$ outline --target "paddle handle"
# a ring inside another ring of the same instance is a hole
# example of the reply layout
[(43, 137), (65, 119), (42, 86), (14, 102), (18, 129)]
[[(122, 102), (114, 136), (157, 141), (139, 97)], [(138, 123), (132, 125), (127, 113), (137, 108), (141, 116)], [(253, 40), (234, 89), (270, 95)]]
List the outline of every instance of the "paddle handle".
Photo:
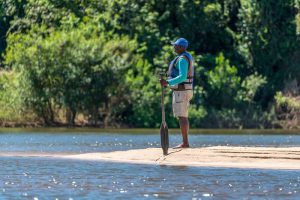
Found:
[(164, 86), (160, 86), (162, 87), (161, 97), (161, 101), (162, 115), (162, 123), (166, 123), (165, 114), (164, 98), (165, 90)]

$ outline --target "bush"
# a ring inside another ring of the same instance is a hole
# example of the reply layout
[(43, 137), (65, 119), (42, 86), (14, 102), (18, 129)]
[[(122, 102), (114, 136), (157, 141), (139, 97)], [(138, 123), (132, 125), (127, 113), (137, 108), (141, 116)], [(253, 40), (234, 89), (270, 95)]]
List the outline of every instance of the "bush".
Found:
[(4, 124), (7, 122), (20, 122), (33, 121), (36, 119), (34, 114), (28, 110), (25, 109), (23, 103), (23, 97), (21, 92), (20, 91), (20, 82), (18, 81), (19, 75), (19, 74), (13, 71), (0, 71), (0, 108), (1, 106), (0, 115), (0, 124)]
[(8, 39), (9, 46), (6, 56), (6, 64), (20, 73), (21, 89), (25, 96), (24, 100), (28, 108), (34, 109), (38, 116), (43, 118), (45, 123), (50, 125), (56, 122), (58, 110), (62, 108), (67, 110), (70, 114), (67, 120), (69, 124), (74, 124), (76, 115), (79, 111), (87, 113), (96, 124), (101, 116), (103, 121), (108, 124), (110, 119), (113, 107), (121, 102), (124, 96), (124, 73), (129, 67), (133, 65), (133, 52), (136, 47), (135, 41), (115, 35), (105, 35), (105, 33), (98, 31), (98, 25), (92, 24), (82, 24), (76, 28), (57, 30), (50, 33), (46, 32), (50, 30), (43, 31), (43, 27), (35, 27), (27, 34), (11, 34)]

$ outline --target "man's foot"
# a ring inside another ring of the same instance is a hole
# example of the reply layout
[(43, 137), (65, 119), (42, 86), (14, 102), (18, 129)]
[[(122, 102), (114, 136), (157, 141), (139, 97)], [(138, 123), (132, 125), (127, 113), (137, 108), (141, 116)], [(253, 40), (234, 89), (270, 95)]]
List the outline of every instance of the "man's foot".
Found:
[(189, 144), (185, 144), (183, 143), (178, 145), (174, 147), (173, 148), (173, 149), (184, 148), (189, 148)]

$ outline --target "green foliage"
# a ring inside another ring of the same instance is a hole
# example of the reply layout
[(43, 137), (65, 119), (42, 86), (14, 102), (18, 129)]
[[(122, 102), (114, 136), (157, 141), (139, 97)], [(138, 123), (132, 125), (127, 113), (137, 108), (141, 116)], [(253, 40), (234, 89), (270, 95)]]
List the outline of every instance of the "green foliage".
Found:
[(16, 108), (15, 105), (18, 97), (16, 97), (14, 92), (13, 91), (17, 88), (16, 84), (17, 86), (16, 80), (13, 75), (2, 71), (0, 71), (0, 105), (1, 109), (0, 116), (0, 120), (12, 120), (16, 115), (16, 117), (20, 115), (18, 111), (19, 108)]
[(13, 34), (8, 38), (9, 46), (6, 56), (6, 64), (12, 66), (20, 73), (24, 91), (27, 97), (26, 102), (29, 106), (34, 108), (39, 115), (43, 117), (46, 123), (50, 124), (54, 122), (56, 106), (60, 107), (63, 106), (72, 111), (73, 116), (72, 123), (74, 123), (74, 117), (79, 110), (87, 110), (94, 116), (98, 114), (98, 108), (105, 103), (105, 113), (110, 107), (111, 100), (118, 90), (118, 86), (123, 84), (123, 79), (122, 72), (131, 65), (132, 55), (132, 51), (136, 48), (136, 44), (125, 37), (114, 36), (113, 38), (106, 38), (103, 33), (99, 33), (94, 25), (84, 24), (71, 31), (56, 31), (45, 37), (38, 36), (34, 30), (28, 34)]
[(4, 122), (20, 121), (33, 120), (35, 119), (33, 114), (29, 110), (25, 110), (23, 107), (23, 102), (22, 95), (20, 95), (20, 91), (19, 74), (16, 73), (12, 71), (10, 72), (4, 71), (0, 71), (0, 108), (1, 106), (0, 115), (0, 124)]
[(132, 126), (139, 127), (151, 127), (155, 126), (156, 127), (160, 125), (158, 123), (161, 116), (158, 113), (160, 106), (160, 92), (159, 94), (160, 88), (158, 82), (158, 77), (155, 76), (150, 70), (151, 65), (146, 61), (139, 59), (138, 63), (137, 63), (136, 67), (129, 70), (126, 75), (126, 81), (129, 86), (130, 84), (131, 92), (131, 111), (130, 115), (126, 116), (127, 120)]
[(204, 123), (200, 122), (199, 127), (210, 127), (215, 126), (220, 128), (225, 127), (245, 128), (254, 127), (260, 128), (260, 124), (263, 127), (272, 127), (272, 120), (274, 120), (274, 112), (268, 114), (263, 111), (260, 105), (256, 103), (255, 98), (259, 94), (260, 90), (266, 83), (266, 78), (256, 73), (250, 75), (241, 80), (236, 67), (230, 65), (229, 61), (221, 53), (216, 59), (216, 67), (209, 71), (207, 74), (208, 85), (207, 94), (205, 102), (210, 102), (206, 107), (207, 116), (206, 114), (202, 120)]
[(300, 110), (300, 104), (298, 100), (296, 98), (284, 96), (282, 93), (283, 92), (277, 92), (275, 96), (275, 98), (277, 106), (286, 106), (291, 108), (294, 109)]
[(265, 1), (251, 0), (241, 0), (241, 8), (239, 16), (239, 27), (241, 31), (239, 35), (238, 47), (241, 53), (247, 62), (248, 66), (253, 70), (269, 79), (268, 84), (265, 85), (265, 94), (260, 98), (265, 108), (269, 100), (274, 96), (276, 91), (282, 89), (282, 84), (278, 84), (289, 78), (295, 77), (299, 77), (299, 72), (295, 73), (294, 69), (296, 69), (300, 62), (296, 59), (299, 53), (297, 51), (300, 45), (299, 37), (296, 33), (296, 26), (295, 19), (297, 16), (297, 11), (295, 8), (294, 0)]
[(246, 102), (250, 103), (255, 101), (254, 100), (255, 96), (261, 87), (267, 83), (266, 78), (261, 75), (259, 75), (256, 73), (246, 77), (242, 82), (241, 84), (241, 88), (238, 92), (237, 96), (236, 97), (236, 101), (241, 102)]
[(224, 55), (221, 53), (216, 59), (216, 67), (208, 72), (207, 74), (208, 80), (208, 88), (210, 96), (208, 98), (209, 102), (214, 105), (218, 109), (225, 107), (229, 108), (229, 107), (233, 106), (232, 101), (233, 103), (233, 98), (235, 97), (240, 86), (240, 82), (241, 80), (237, 73), (237, 68), (234, 66), (230, 66), (229, 60), (225, 59)]
[[(26, 105), (25, 109), (32, 109), (48, 123), (52, 124), (57, 120), (60, 110), (65, 110), (68, 124), (74, 123), (75, 116), (80, 112), (89, 117), (90, 122), (138, 127), (158, 127), (160, 123), (160, 86), (154, 72), (158, 69), (167, 69), (168, 64), (175, 55), (169, 43), (179, 37), (186, 37), (190, 43), (189, 48), (195, 59), (195, 89), (190, 114), (191, 127), (271, 127), (274, 119), (274, 97), (277, 91), (283, 90), (283, 82), (296, 79), (299, 83), (300, 33), (299, 0), (201, 0), (159, 0), (140, 1), (136, 0), (99, 0), (70, 1), (66, 0), (7, 0), (0, 2), (0, 67), (13, 71), (14, 77), (18, 77), (18, 88), (13, 105)], [(167, 92), (166, 97), (167, 120), (170, 127), (178, 127), (178, 122), (172, 117), (171, 93)], [(1, 100), (6, 106), (10, 97), (7, 89), (2, 93), (8, 100)], [(2, 82), (8, 82), (9, 88), (14, 88), (16, 84), (2, 77)], [(5, 113), (15, 113), (10, 110)]]
[(192, 99), (191, 104), (189, 109), (190, 125), (193, 127), (203, 127), (203, 124), (205, 124), (205, 118), (208, 114), (207, 108), (204, 105), (203, 107), (204, 103), (205, 92), (202, 87), (201, 87), (197, 85), (194, 88), (193, 101)]
[(299, 0), (295, 0), (295, 7), (298, 11), (295, 18), (297, 29), (297, 34), (299, 37), (300, 33), (300, 1)]
[(284, 94), (281, 92), (277, 92), (275, 97), (276, 105), (276, 115), (277, 119), (276, 122), (282, 127), (286, 129), (299, 128), (299, 123), (300, 105), (299, 96), (295, 97), (291, 94)]

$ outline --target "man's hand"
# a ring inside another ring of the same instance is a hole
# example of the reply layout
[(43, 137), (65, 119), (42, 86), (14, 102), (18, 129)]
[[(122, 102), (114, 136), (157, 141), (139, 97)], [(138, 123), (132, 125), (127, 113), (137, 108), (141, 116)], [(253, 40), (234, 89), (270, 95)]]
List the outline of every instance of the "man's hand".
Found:
[(161, 86), (162, 86), (166, 87), (168, 84), (168, 82), (164, 79), (160, 79)]

